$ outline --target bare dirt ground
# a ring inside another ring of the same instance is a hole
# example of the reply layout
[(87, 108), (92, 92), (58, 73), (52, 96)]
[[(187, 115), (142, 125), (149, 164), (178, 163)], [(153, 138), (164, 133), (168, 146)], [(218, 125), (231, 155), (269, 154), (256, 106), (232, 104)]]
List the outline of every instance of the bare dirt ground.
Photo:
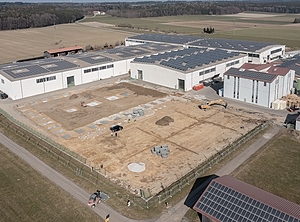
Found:
[[(131, 189), (132, 192), (138, 193), (139, 189), (145, 190), (151, 194), (155, 194), (184, 175), (224, 147), (259, 124), (260, 120), (256, 115), (215, 106), (206, 111), (198, 109), (199, 101), (195, 101), (172, 94), (168, 94), (127, 82), (122, 81), (101, 87), (97, 87), (87, 90), (63, 94), (54, 98), (25, 103), (18, 106), (19, 111), (30, 120), (34, 122), (38, 128), (51, 134), (55, 137), (57, 142), (78, 153), (87, 159), (87, 163), (97, 169), (102, 165), (101, 172), (120, 185)], [(163, 158), (150, 152), (153, 146), (167, 145), (171, 152), (168, 158)], [(140, 163), (145, 164), (145, 170), (139, 173), (130, 171), (127, 166), (132, 163)], [(109, 128), (116, 123), (121, 125), (125, 128), (116, 136), (111, 136)], [(79, 106), (82, 99), (87, 103), (87, 107)], [(143, 110), (142, 116), (136, 116), (137, 110)]]

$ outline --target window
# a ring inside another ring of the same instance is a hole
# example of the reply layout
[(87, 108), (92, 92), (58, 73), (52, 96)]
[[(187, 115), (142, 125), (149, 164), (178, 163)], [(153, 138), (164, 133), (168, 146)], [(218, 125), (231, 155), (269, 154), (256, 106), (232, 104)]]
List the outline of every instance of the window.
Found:
[(253, 79), (252, 82), (253, 80), (252, 85), (252, 104), (254, 101), (254, 93), (255, 81)]
[(273, 50), (272, 49), (271, 54), (277, 53), (282, 51), (282, 48), (278, 48), (280, 49)]
[(236, 94), (236, 77), (234, 77), (234, 85), (233, 89), (234, 87), (233, 98), (235, 98)]
[(91, 72), (91, 69), (88, 69), (84, 70), (84, 73), (88, 73)]
[(267, 86), (267, 84), (268, 83), (264, 82), (264, 86)]
[(1, 79), (1, 83), (4, 84), (5, 84), (4, 79)]
[(204, 71), (200, 71), (202, 72), (199, 72), (199, 76), (204, 75)]
[(107, 68), (113, 68), (115, 66), (112, 64), (108, 65), (107, 64)]
[(98, 71), (98, 68), (92, 68), (92, 72)]
[(230, 76), (228, 74), (227, 79), (230, 79)]
[(256, 98), (255, 102), (258, 103), (258, 91), (259, 81), (257, 79), (256, 92)]
[(239, 90), (240, 82), (240, 78), (238, 77), (237, 90), (237, 99), (239, 99)]
[(51, 77), (39, 78), (41, 79), (36, 79), (36, 83), (40, 83), (53, 80), (56, 80), (56, 76), (49, 76)]
[(106, 69), (106, 66), (101, 66), (103, 67), (99, 67), (99, 70), (103, 70)]
[(251, 57), (255, 58), (259, 58), (259, 54), (248, 53), (248, 56)]

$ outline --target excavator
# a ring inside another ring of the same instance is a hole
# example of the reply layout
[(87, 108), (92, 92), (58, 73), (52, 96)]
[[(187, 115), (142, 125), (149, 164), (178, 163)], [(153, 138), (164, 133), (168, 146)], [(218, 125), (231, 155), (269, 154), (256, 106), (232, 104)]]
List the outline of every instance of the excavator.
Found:
[(198, 107), (201, 109), (205, 110), (211, 108), (211, 106), (217, 105), (224, 106), (222, 107), (227, 108), (227, 102), (226, 102), (221, 99), (217, 100), (211, 101), (206, 104), (199, 105)]

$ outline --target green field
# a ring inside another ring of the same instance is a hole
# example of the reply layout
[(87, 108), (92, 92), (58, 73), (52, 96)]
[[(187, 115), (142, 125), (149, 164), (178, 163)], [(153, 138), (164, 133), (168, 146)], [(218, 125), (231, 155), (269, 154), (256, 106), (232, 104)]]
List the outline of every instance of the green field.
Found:
[(88, 221), (92, 222), (97, 221), (104, 221), (99, 217), (89, 208), (76, 200), (63, 190), (52, 183), (47, 179), (34, 170), (28, 165), (12, 154), (4, 147), (0, 144), (0, 150), (1, 154), (0, 159), (0, 194), (1, 198), (0, 209), (0, 221), (7, 222), (21, 221), (24, 222), (28, 221), (41, 222), (61, 221), (65, 222), (82, 221)]
[(299, 188), (300, 182), (300, 141), (286, 134), (279, 137), (260, 152), (253, 157), (252, 160), (242, 166), (234, 175), (236, 178), (279, 196), (289, 200), (298, 204), (300, 204), (300, 192)]

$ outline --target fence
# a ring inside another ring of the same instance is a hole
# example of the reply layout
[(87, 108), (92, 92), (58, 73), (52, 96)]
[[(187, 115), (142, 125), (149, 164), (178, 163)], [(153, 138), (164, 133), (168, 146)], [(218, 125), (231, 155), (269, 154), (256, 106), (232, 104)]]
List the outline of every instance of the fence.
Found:
[(223, 149), (216, 153), (216, 154), (200, 164), (195, 168), (184, 176), (166, 188), (158, 194), (154, 196), (148, 196), (150, 197), (142, 196), (142, 197), (147, 203), (147, 207), (156, 205), (167, 200), (173, 196), (191, 183), (195, 181), (195, 179), (204, 174), (216, 164), (223, 160), (227, 156), (236, 150), (260, 132), (266, 128), (269, 124), (268, 122), (264, 122), (259, 125), (232, 143), (228, 145)]
[(194, 169), (162, 191), (158, 194), (153, 196), (146, 194), (150, 192), (143, 190), (139, 190), (138, 193), (140, 194), (141, 198), (133, 194), (126, 193), (125, 189), (117, 186), (106, 177), (108, 176), (104, 169), (93, 169), (87, 164), (87, 160), (78, 154), (73, 152), (68, 149), (27, 126), (14, 118), (0, 108), (0, 123), (11, 130), (20, 135), (26, 140), (64, 164), (73, 170), (76, 174), (78, 176), (82, 177), (96, 185), (101, 186), (103, 190), (111, 190), (112, 186), (116, 192), (110, 194), (110, 196), (119, 198), (126, 200), (131, 194), (131, 199), (134, 203), (142, 208), (149, 208), (153, 206), (156, 206), (160, 203), (167, 200), (187, 186), (197, 178), (205, 173), (213, 166), (222, 160), (227, 156), (268, 126), (268, 122), (264, 122), (217, 153), (200, 164)]

